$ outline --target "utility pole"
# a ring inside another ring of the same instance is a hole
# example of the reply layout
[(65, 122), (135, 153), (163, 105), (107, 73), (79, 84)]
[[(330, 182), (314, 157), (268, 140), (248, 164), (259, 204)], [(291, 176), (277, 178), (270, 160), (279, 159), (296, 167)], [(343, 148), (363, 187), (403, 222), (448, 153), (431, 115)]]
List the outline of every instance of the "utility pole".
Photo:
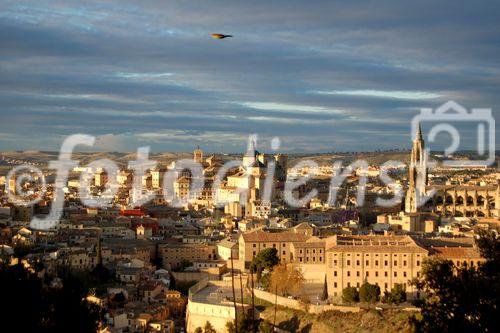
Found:
[(230, 260), (231, 262), (231, 275), (232, 287), (233, 301), (235, 313), (235, 333), (238, 333), (238, 329), (237, 310), (236, 300), (235, 289), (234, 276), (234, 272), (233, 255), (231, 250)]

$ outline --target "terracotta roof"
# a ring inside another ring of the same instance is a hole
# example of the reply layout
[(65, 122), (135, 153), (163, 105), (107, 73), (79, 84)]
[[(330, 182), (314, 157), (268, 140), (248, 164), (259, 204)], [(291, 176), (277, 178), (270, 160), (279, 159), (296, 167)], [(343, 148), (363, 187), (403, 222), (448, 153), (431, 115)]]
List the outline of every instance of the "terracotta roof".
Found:
[(429, 251), (434, 255), (447, 259), (479, 259), (481, 258), (479, 250), (473, 247), (434, 247)]
[(245, 242), (302, 242), (307, 240), (310, 236), (298, 233), (290, 232), (265, 232), (261, 230), (252, 231), (247, 233), (243, 233), (242, 236)]
[(413, 253), (428, 253), (428, 251), (414, 242), (413, 239), (407, 236), (338, 236), (336, 242), (332, 242), (330, 247), (327, 250), (331, 252), (378, 252), (385, 253), (389, 252), (406, 253), (410, 252)]
[(226, 239), (223, 239), (216, 245), (228, 248), (232, 248), (237, 247), (238, 244), (234, 242), (232, 242)]

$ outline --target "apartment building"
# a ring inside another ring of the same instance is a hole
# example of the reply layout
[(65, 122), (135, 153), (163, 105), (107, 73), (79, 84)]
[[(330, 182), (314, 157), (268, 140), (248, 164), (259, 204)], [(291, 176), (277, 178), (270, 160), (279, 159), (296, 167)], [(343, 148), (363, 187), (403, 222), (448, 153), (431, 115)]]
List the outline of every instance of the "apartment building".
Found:
[(192, 263), (196, 261), (209, 261), (218, 259), (217, 252), (217, 246), (212, 244), (190, 243), (170, 243), (160, 245), (160, 253), (164, 267), (178, 267), (182, 261), (188, 261)]

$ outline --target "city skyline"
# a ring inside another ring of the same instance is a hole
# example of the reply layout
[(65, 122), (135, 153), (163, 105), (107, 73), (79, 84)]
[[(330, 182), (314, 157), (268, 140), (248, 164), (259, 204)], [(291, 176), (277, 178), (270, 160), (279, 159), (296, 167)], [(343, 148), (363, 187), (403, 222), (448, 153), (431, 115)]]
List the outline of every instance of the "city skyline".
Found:
[[(356, 5), (319, 2), (313, 5), (299, 2), (246, 4), (220, 1), (216, 5), (154, 2), (139, 6), (129, 2), (89, 2), (85, 4), (39, 1), (28, 4), (7, 1), (0, 4), (1, 27), (0, 150), (58, 150), (65, 137), (79, 132), (97, 136), (96, 150), (133, 152), (139, 146), (151, 146), (152, 151), (189, 151), (198, 144), (209, 151), (244, 152), (248, 135), (257, 132), (264, 151), (273, 137), (281, 137), (280, 151), (293, 152), (366, 151), (381, 149), (408, 149), (411, 138), (410, 121), (423, 107), (436, 108), (451, 99), (468, 108), (491, 108), (494, 117), (498, 114), (500, 82), (498, 78), (498, 36), (500, 12), (493, 2), (457, 5), (446, 1), (431, 7), (428, 3), (406, 4), (390, 2)], [(474, 149), (473, 133), (460, 131), (466, 149)], [(233, 39), (213, 40), (210, 33), (232, 33)]]

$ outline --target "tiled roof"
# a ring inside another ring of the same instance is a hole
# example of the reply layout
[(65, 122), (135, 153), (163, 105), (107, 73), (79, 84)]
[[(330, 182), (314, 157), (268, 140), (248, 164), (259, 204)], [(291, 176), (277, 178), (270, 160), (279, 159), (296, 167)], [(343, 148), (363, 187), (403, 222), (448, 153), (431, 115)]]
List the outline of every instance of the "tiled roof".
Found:
[(429, 251), (434, 255), (447, 259), (481, 259), (480, 253), (477, 248), (471, 247), (434, 247)]
[(243, 233), (242, 236), (245, 242), (302, 242), (307, 240), (310, 236), (305, 235), (300, 233), (288, 232), (265, 232), (261, 230), (258, 230), (246, 233)]
[(331, 252), (379, 252), (414, 253), (427, 253), (428, 251), (424, 248), (418, 245), (408, 236), (338, 236), (336, 242), (332, 242), (330, 247), (327, 250)]

